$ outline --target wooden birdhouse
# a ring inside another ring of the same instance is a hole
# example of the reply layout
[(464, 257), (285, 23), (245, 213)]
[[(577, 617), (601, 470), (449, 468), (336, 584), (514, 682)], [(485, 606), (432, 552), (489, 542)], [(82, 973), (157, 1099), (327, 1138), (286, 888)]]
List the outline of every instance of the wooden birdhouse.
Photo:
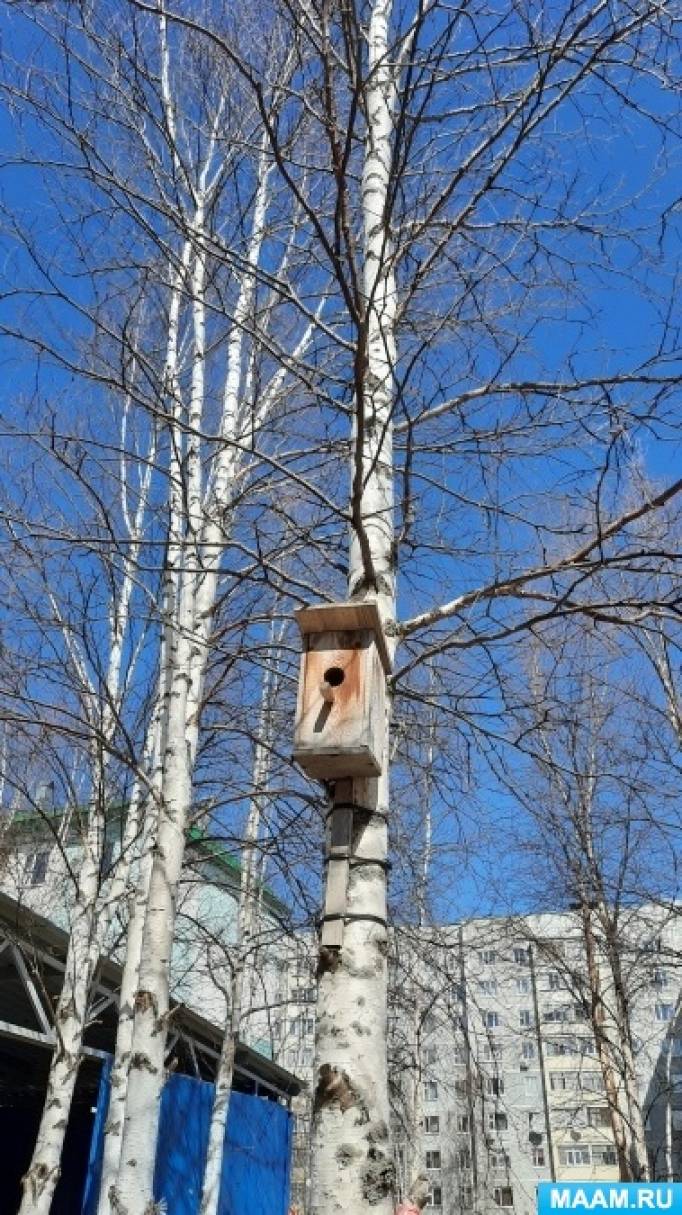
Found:
[(382, 766), (386, 727), (385, 691), (387, 674), (391, 666), (378, 609), (374, 602), (308, 606), (294, 613), (303, 638), (294, 743), (294, 758), (310, 776), (323, 780), (334, 780), (345, 777), (379, 775)]

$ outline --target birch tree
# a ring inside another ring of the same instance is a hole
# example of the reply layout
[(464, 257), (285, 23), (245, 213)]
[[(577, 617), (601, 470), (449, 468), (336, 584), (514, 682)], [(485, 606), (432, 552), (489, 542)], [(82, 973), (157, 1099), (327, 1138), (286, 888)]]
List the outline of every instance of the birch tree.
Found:
[[(126, 273), (121, 264), (99, 268), (78, 237), (63, 254), (88, 263), (93, 283), (107, 283), (109, 297), (95, 288), (85, 301), (71, 288), (68, 265), (61, 275), (43, 239), (11, 216), (18, 256), (30, 262), (33, 272), (23, 292), (26, 301), (57, 300), (60, 327), (54, 336), (28, 324), (21, 332), (6, 323), (5, 336), (47, 353), (56, 367), (67, 367), (93, 385), (105, 385), (122, 409), (123, 427), (152, 433), (155, 445), (140, 455), (141, 479), (132, 525), (125, 512), (127, 487), (122, 481), (126, 529), (113, 528), (114, 542), (124, 549), (122, 587), (112, 618), (109, 668), (99, 696), (68, 622), (63, 620), (64, 644), (83, 687), (85, 731), (89, 729), (87, 703), (105, 707), (95, 735), (96, 752), (106, 757), (118, 711), (128, 606), (152, 484), (158, 505), (167, 484), (168, 528), (157, 653), (159, 683), (145, 750), (137, 758), (139, 781), (129, 807), (126, 857), (139, 834), (141, 809), (146, 811), (124, 986), (118, 1057), (129, 1065), (141, 1028), (128, 1023), (142, 957), (152, 964), (147, 989), (159, 984), (157, 1007), (168, 1008), (168, 967), (173, 922), (160, 923), (169, 945), (161, 955), (143, 952), (154, 927), (147, 909), (150, 898), (159, 924), (160, 900), (174, 900), (190, 803), (191, 774), (197, 746), (202, 683), (221, 564), (234, 503), (243, 493), (251, 453), (268, 412), (279, 405), (287, 370), (277, 365), (271, 375), (255, 355), (271, 324), (272, 309), (279, 298), (272, 285), (295, 268), (297, 226), (273, 243), (266, 215), (272, 200), (270, 166), (255, 132), (255, 150), (239, 160), (224, 133), (229, 97), (186, 39), (174, 46), (162, 13), (138, 31), (123, 31), (124, 5), (104, 28), (89, 26), (89, 14), (67, 14), (64, 22), (36, 13), (48, 49), (27, 85), (9, 58), (4, 94), (21, 115), (56, 134), (70, 161), (61, 167), (83, 191), (75, 196), (87, 213), (96, 198), (109, 201), (116, 219), (115, 232), (133, 253), (140, 270), (125, 287), (129, 314), (115, 306)], [(44, 1123), (25, 1185), (25, 1208), (48, 1210), (58, 1173), (61, 1144), (80, 1055), (88, 986), (102, 936), (95, 931), (99, 867), (106, 826), (103, 793), (90, 810), (68, 971), (58, 1017), (64, 1050), (56, 1052)], [(224, 225), (246, 223), (245, 251), (238, 250), (233, 324), (222, 371), (222, 391), (216, 388), (212, 345), (222, 322), (209, 248), (224, 245)], [(204, 74), (204, 106), (180, 107), (179, 76), (190, 68)], [(66, 328), (69, 312), (94, 324), (93, 346), (80, 349)], [(22, 144), (15, 160), (24, 167), (38, 161), (50, 181), (44, 148)], [(200, 434), (215, 415), (218, 419), (209, 474)], [(294, 335), (293, 352), (303, 359), (310, 332), (309, 320)], [(54, 91), (48, 83), (55, 62), (63, 64), (65, 87)], [(113, 910), (126, 888), (120, 873), (109, 894)], [(261, 282), (259, 266), (265, 241), (271, 275)], [(115, 1124), (112, 1120), (107, 1152), (118, 1162)], [(245, 206), (229, 197), (230, 186), (248, 193)], [(161, 369), (157, 355), (159, 325), (165, 328)], [(155, 306), (139, 302), (153, 282)], [(153, 870), (160, 855), (173, 869), (168, 873)], [(153, 1172), (154, 1128), (147, 1158)], [(164, 805), (168, 787), (173, 791), (171, 811)], [(250, 140), (249, 115), (242, 115), (246, 137)], [(277, 343), (272, 329), (264, 347)], [(158, 1095), (164, 1066), (157, 1069)], [(143, 204), (137, 191), (149, 189)], [(148, 70), (153, 57), (158, 77)]]
[[(165, 1029), (168, 930), (190, 796), (191, 754), (225, 533), (223, 527), (237, 452), (251, 447), (270, 472), (268, 489), (294, 486), (301, 502), (299, 568), (286, 579), (291, 598), (371, 597), (378, 602), (390, 648), (400, 643), (390, 690), (396, 697), (425, 700), (456, 732), (484, 739), (503, 711), (507, 655), (562, 614), (638, 622), (674, 611), (674, 591), (652, 592), (647, 562), (667, 565), (674, 546), (667, 531), (652, 545), (646, 523), (679, 494), (679, 480), (662, 475), (652, 491), (632, 493), (621, 473), (622, 451), (645, 433), (655, 445), (672, 419), (676, 336), (669, 320), (673, 278), (654, 270), (657, 242), (650, 227), (640, 225), (642, 195), (627, 190), (626, 145), (655, 137), (656, 188), (645, 194), (652, 213), (665, 218), (677, 67), (675, 15), (657, 6), (571, 5), (566, 12), (537, 14), (526, 7), (453, 11), (436, 3), (398, 9), (386, 0), (340, 10), (324, 4), (265, 11), (264, 29), (286, 29), (286, 103), (277, 105), (272, 73), (249, 26), (212, 10), (132, 1), (122, 9), (154, 32), (155, 63), (185, 35), (231, 85), (254, 124), (247, 142), (254, 163), (267, 165), (268, 187), (291, 230), (305, 231), (309, 263), (292, 237), (298, 276), (272, 272), (272, 254), (249, 261), (256, 202), (232, 244), (217, 227), (210, 207), (192, 228), (196, 190), (186, 188), (184, 131), (161, 100), (160, 125), (184, 151), (172, 165), (162, 216), (183, 196), (182, 237), (192, 240), (187, 270), (188, 358), (181, 419), (166, 419), (180, 430), (183, 480), (182, 539), (197, 565), (180, 570), (168, 646), (167, 721), (159, 782), (161, 815), (143, 952), (147, 964), (136, 997), (133, 1053), (145, 1068), (130, 1071), (123, 1157), (138, 1162), (121, 1173), (116, 1201), (131, 1212), (149, 1204)], [(312, 1207), (316, 1215), (366, 1204), (387, 1212), (393, 1200), (385, 1056), (388, 755), (381, 780), (352, 788), (357, 812), (343, 949), (321, 959)], [(243, 356), (239, 395), (248, 405), (248, 432), (217, 426), (216, 478), (201, 483), (195, 423), (208, 380), (201, 356), (210, 306), (200, 300), (211, 271), (230, 267), (231, 318), (249, 279), (295, 312), (286, 344), (249, 324), (249, 341), (228, 326)], [(648, 320), (626, 342), (608, 323), (603, 290), (628, 293)], [(293, 385), (286, 443), (274, 425), (267, 385)], [(253, 565), (282, 581), (276, 563), (254, 543)], [(599, 579), (604, 570), (628, 571), (627, 589)], [(594, 173), (597, 158), (614, 166), (607, 191)], [(268, 350), (262, 372), (246, 356), (253, 346)], [(675, 255), (665, 222), (661, 236), (674, 275)], [(396, 570), (401, 569), (400, 620), (396, 621)]]
[[(634, 224), (635, 198), (615, 186), (605, 207), (582, 151), (600, 147), (599, 120), (608, 112), (611, 130), (650, 131), (651, 108), (639, 91), (656, 62), (657, 100), (669, 117), (674, 79), (675, 20), (654, 6), (631, 11), (583, 5), (537, 19), (528, 11), (450, 13), (437, 4), (399, 10), (380, 0), (351, 11), (309, 5), (289, 13), (297, 57), (289, 94), (305, 105), (335, 191), (333, 207), (317, 206), (313, 184), (320, 161), (311, 157), (305, 182), (268, 113), (259, 64), (233, 33), (167, 5), (168, 20), (201, 36), (233, 68), (257, 102), (279, 177), (303, 208), (315, 234), (318, 256), (332, 271), (340, 330), (329, 338), (327, 363), (309, 382), (331, 442), (317, 468), (309, 459), (301, 492), (327, 492), (330, 451), (343, 460), (348, 440), (338, 441), (338, 415), (352, 424), (350, 496), (337, 513), (349, 521), (351, 534), (348, 594), (378, 601), (390, 645), (402, 643), (392, 684), (397, 693), (430, 700), (440, 715), (458, 723), (464, 696), (470, 729), (501, 709), (505, 650), (562, 614), (638, 621), (673, 608), (669, 594), (653, 595), (643, 571), (651, 552), (645, 521), (680, 493), (675, 478), (629, 498), (615, 457), (650, 418), (655, 432), (671, 402), (673, 332), (663, 320), (663, 341), (616, 348), (612, 331), (600, 329), (610, 362), (577, 340), (565, 357), (548, 357), (552, 335), (598, 310), (595, 272), (613, 283), (614, 254), (631, 250), (626, 286), (633, 296), (669, 298), (670, 281), (647, 277), (652, 246)], [(359, 864), (350, 878), (343, 950), (321, 953), (311, 1209), (317, 1214), (367, 1205), (388, 1211), (392, 1201), (385, 1057), (385, 878), (388, 763), (379, 782), (354, 783), (351, 800), (357, 807), (353, 852)], [(599, 581), (605, 568), (634, 574), (625, 594)], [(344, 592), (331, 551), (325, 594)], [(395, 562), (403, 572), (402, 619), (395, 621)], [(667, 127), (655, 128), (667, 180)], [(437, 666), (436, 690), (424, 686), (425, 659)], [(447, 598), (436, 591), (455, 571), (460, 586)], [(656, 559), (665, 563), (674, 548), (666, 535)]]
[(564, 637), (542, 661), (537, 655), (532, 680), (532, 726), (526, 740), (536, 778), (514, 780), (514, 801), (531, 817), (533, 835), (522, 846), (543, 859), (555, 898), (576, 908), (585, 954), (586, 974), (571, 976), (571, 983), (587, 1013), (596, 1044), (622, 1180), (640, 1180), (649, 1178), (645, 1118), (639, 1093), (631, 1010), (643, 954), (638, 958), (632, 930), (643, 904), (668, 897), (679, 811), (678, 798), (666, 775), (665, 753), (657, 755), (647, 726), (642, 667), (638, 689), (620, 688), (619, 653), (612, 634), (609, 646), (576, 630), (577, 637)]
[[(127, 691), (143, 638), (136, 621), (136, 576), (147, 523), (150, 449), (144, 446), (136, 472), (133, 459), (121, 461), (123, 476), (109, 490), (102, 481), (95, 495), (85, 453), (72, 454), (76, 444), (54, 443), (51, 450), (37, 438), (35, 458), (42, 471), (51, 470), (53, 486), (59, 481), (71, 499), (61, 519), (65, 534), (84, 523), (96, 533), (116, 518), (123, 549), (120, 561), (94, 561), (82, 536), (73, 535), (72, 561), (76, 574), (63, 566), (55, 544), (36, 536), (40, 517), (27, 515), (16, 497), (5, 504), (11, 519), (9, 532), (17, 560), (6, 571), (17, 622), (24, 618), (17, 649), (33, 668), (14, 707), (15, 720), (34, 730), (40, 728), (80, 752), (81, 780), (59, 783), (70, 796), (55, 852), (74, 831), (82, 846), (82, 859), (75, 873), (67, 863), (67, 882), (74, 885), (69, 910), (70, 932), (62, 990), (54, 1014), (56, 1044), (51, 1060), (44, 1107), (31, 1165), (25, 1177), (22, 1210), (47, 1211), (59, 1176), (61, 1151), (80, 1061), (91, 979), (106, 936), (106, 896), (125, 885), (125, 873), (138, 832), (137, 798), (133, 797), (122, 832), (113, 880), (104, 863), (105, 841), (112, 836), (109, 808), (121, 786), (121, 761), (127, 731), (135, 728), (135, 708), (128, 704)], [(87, 606), (98, 599), (106, 614), (102, 626), (89, 622)], [(98, 580), (108, 589), (103, 597), (95, 589)], [(128, 412), (124, 405), (121, 424), (125, 428)], [(52, 505), (53, 529), (59, 532)]]

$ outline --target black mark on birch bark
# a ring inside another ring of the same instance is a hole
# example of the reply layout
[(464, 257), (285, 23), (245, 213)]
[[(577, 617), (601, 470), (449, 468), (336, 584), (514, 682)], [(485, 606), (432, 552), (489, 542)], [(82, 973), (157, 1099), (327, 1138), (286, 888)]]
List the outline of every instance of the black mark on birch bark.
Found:
[(339, 966), (341, 958), (341, 953), (340, 949), (336, 949), (321, 945), (320, 949), (317, 968), (317, 977), (319, 978), (326, 973), (335, 973)]
[(336, 1105), (344, 1112), (357, 1104), (358, 1096), (347, 1073), (339, 1071), (326, 1062), (319, 1069), (319, 1077), (314, 1096), (314, 1114), (324, 1107)]
[(362, 1191), (364, 1197), (370, 1205), (377, 1205), (393, 1192), (394, 1184), (394, 1171), (392, 1163), (381, 1151), (371, 1147), (368, 1153), (368, 1159), (362, 1170)]

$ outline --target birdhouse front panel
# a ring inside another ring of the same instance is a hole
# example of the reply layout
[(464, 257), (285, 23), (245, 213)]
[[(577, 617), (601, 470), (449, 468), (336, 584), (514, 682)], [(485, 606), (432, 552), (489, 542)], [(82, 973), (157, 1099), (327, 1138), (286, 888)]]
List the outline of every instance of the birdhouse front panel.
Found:
[(341, 777), (378, 775), (381, 770), (385, 732), (385, 673), (373, 629), (333, 630), (305, 633), (300, 675), (294, 747), (294, 757), (308, 774), (319, 779), (336, 779)]

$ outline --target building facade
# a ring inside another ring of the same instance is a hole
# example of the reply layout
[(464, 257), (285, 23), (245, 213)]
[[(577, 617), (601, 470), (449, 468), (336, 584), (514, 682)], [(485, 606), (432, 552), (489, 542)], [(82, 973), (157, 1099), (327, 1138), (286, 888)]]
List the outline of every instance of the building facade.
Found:
[[(534, 1215), (537, 1181), (617, 1179), (620, 1174), (612, 1111), (615, 1095), (607, 1089), (590, 994), (583, 922), (576, 911), (505, 919), (483, 919), (439, 928), (395, 930), (392, 937), (392, 986), (388, 1032), (396, 1165), (401, 1191), (421, 1172), (431, 1181), (430, 1209), (437, 1215), (461, 1213)], [(620, 909), (618, 950), (627, 988), (628, 1027), (651, 1176), (661, 1179), (682, 1178), (682, 1016), (680, 1012), (682, 932), (677, 906)], [(296, 1118), (291, 1200), (302, 1213), (307, 1207), (311, 1107), (314, 1081), (316, 943), (312, 935), (286, 931), (286, 909), (265, 888), (262, 892), (256, 943), (249, 967), (245, 1041), (304, 1082), (304, 1092), (295, 1100)], [(198, 834), (189, 841), (173, 960), (173, 997), (218, 1025), (224, 1022), (239, 889), (239, 865), (226, 850)], [(1, 886), (7, 894), (68, 930), (70, 869), (78, 864), (78, 833), (57, 822), (47, 835), (33, 823), (18, 823), (5, 858)], [(616, 1041), (611, 1025), (617, 1003), (604, 956), (596, 959), (601, 978), (603, 1032)], [(118, 957), (122, 924), (112, 920), (112, 958)], [(106, 906), (106, 877), (103, 873), (103, 902)]]
[[(420, 932), (397, 931), (393, 940), (393, 989), (388, 1029), (397, 1171), (403, 1190), (420, 1171), (431, 1180), (430, 1210), (441, 1215), (470, 1211), (490, 1215), (506, 1210), (532, 1215), (535, 1209), (538, 1180), (616, 1180), (620, 1175), (611, 1107), (595, 1033), (580, 916), (572, 912), (502, 920), (485, 920)], [(682, 1020), (679, 1009), (682, 932), (676, 910), (640, 906), (623, 913), (622, 960), (627, 979), (629, 1022), (651, 1176), (661, 1179), (682, 1177)], [(315, 1022), (315, 985), (311, 954), (301, 946), (289, 964), (286, 1011), (275, 1025), (275, 1053), (280, 1062), (308, 1081), (307, 1099), (300, 1098), (293, 1178), (295, 1203), (304, 1212), (307, 1196), (309, 1126)], [(601, 959), (602, 1018), (607, 1021), (615, 1000)]]

